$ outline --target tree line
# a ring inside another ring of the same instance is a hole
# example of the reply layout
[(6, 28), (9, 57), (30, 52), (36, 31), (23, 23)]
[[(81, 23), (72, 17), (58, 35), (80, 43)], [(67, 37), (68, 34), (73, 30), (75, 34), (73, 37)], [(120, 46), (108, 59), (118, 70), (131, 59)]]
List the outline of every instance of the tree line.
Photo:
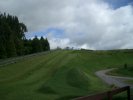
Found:
[(42, 36), (39, 40), (36, 35), (34, 38), (35, 39), (26, 39), (25, 34), (23, 33), (27, 32), (27, 28), (25, 24), (20, 22), (21, 21), (19, 21), (17, 16), (13, 16), (5, 13), (0, 13), (0, 59), (5, 58), (13, 57), (18, 56), (34, 53), (44, 51), (50, 50), (50, 46), (48, 41), (47, 38), (45, 40)]
[(46, 51), (50, 50), (50, 46), (48, 41), (47, 38), (45, 40), (42, 36), (39, 40), (37, 36), (35, 36), (34, 39), (30, 40), (32, 39), (27, 40), (29, 39), (24, 39), (24, 44), (25, 50), (24, 48), (25, 52), (24, 50), (25, 54), (30, 54), (38, 52)]

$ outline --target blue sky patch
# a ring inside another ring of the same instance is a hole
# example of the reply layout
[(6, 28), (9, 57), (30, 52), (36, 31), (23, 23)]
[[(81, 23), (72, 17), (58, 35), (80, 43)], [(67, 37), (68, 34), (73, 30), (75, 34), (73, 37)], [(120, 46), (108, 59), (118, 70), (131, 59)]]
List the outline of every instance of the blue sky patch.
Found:
[(29, 32), (25, 33), (26, 38), (29, 39), (30, 39), (36, 36), (41, 37), (41, 36), (46, 37), (50, 34), (52, 34), (52, 36), (60, 38), (64, 36), (65, 31), (63, 29), (55, 28), (49, 28), (47, 29), (42, 31), (34, 32)]
[(130, 5), (131, 4), (132, 6), (133, 0), (103, 0), (108, 3), (115, 9), (119, 8), (123, 6)]

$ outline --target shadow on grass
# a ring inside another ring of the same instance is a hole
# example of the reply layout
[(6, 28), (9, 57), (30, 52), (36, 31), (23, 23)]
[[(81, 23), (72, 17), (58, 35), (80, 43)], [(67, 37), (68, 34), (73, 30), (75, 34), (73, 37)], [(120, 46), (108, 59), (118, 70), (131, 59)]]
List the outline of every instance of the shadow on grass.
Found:
[(39, 90), (38, 88), (38, 92), (46, 94), (56, 94), (58, 93), (54, 91), (51, 87), (47, 86), (45, 86), (41, 87)]
[(88, 90), (89, 84), (89, 79), (81, 70), (74, 68), (70, 70), (67, 74), (67, 75), (66, 79), (68, 84), (73, 87), (78, 88), (85, 90)]

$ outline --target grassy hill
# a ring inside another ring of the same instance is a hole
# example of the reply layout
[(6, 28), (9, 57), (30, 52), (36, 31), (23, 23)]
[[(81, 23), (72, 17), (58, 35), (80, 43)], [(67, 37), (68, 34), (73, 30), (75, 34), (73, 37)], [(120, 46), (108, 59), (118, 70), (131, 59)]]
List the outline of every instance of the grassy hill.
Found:
[(133, 65), (133, 52), (131, 51), (125, 52), (128, 50), (124, 51), (87, 51), (83, 50), (77, 51), (71, 51), (73, 50), (67, 51), (64, 50), (60, 51), (54, 51), (50, 53), (31, 57), (28, 57), (24, 59), (19, 60), (16, 62), (11, 64), (0, 66), (0, 100), (68, 100), (75, 97), (87, 95), (96, 93), (108, 90), (110, 89), (110, 86), (109, 86), (96, 77), (94, 73), (98, 70), (110, 68), (115, 67), (121, 68), (126, 63)]

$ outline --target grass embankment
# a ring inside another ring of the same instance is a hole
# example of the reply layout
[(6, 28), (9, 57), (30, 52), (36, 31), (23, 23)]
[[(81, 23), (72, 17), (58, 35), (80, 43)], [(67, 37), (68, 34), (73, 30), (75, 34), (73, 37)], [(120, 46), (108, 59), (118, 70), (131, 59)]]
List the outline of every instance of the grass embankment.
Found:
[(53, 52), (48, 54), (36, 56), (22, 60), (19, 61), (13, 64), (11, 64), (0, 67), (0, 99), (3, 100), (68, 100), (75, 97), (87, 95), (95, 93), (104, 91), (109, 89), (109, 86), (107, 85), (98, 78), (95, 76), (94, 72), (98, 70), (104, 69), (112, 67), (118, 67), (122, 65), (126, 62), (127, 63), (133, 64), (133, 54), (131, 53), (118, 52), (106, 51), (97, 51), (93, 52), (89, 51), (55, 51)]
[(129, 84), (133, 84), (133, 80), (126, 80), (125, 82)]
[(124, 66), (125, 65), (121, 66), (117, 69), (113, 70), (114, 71), (109, 72), (109, 74), (118, 76), (129, 77), (133, 77), (133, 65), (127, 65), (126, 69)]

